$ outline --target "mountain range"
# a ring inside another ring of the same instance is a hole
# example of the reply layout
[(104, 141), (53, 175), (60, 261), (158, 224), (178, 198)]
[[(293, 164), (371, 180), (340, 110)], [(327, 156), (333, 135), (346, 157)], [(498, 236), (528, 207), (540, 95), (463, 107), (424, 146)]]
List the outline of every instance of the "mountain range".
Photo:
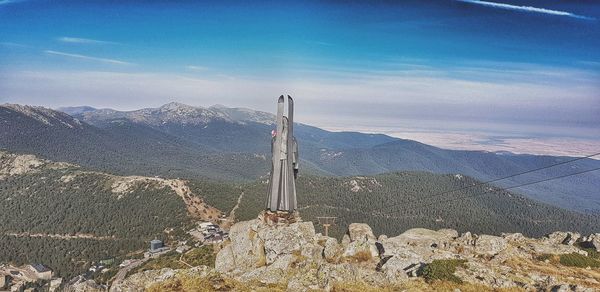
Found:
[[(88, 107), (75, 107), (53, 110), (48, 108), (9, 104), (0, 106), (0, 147), (15, 153), (31, 153), (47, 159), (76, 163), (83, 167), (125, 175), (141, 175), (246, 182), (262, 178), (269, 172), (270, 133), (273, 128), (274, 114), (242, 108), (230, 108), (218, 105), (206, 108), (174, 103), (170, 103), (158, 108), (149, 108), (131, 111), (121, 111)], [(303, 124), (296, 124), (295, 134), (299, 142), (302, 173), (323, 176), (342, 176), (371, 175), (399, 171), (424, 171), (442, 174), (462, 174), (486, 181), (545, 167), (573, 159), (569, 157), (530, 155), (476, 151), (447, 150), (417, 142), (383, 135), (352, 132), (333, 132)], [(533, 199), (569, 209), (591, 213), (600, 212), (600, 172), (591, 172), (583, 175), (574, 176), (531, 185), (513, 190)], [(564, 175), (584, 170), (600, 167), (600, 160), (582, 159), (576, 161), (495, 182), (497, 186), (505, 187)]]

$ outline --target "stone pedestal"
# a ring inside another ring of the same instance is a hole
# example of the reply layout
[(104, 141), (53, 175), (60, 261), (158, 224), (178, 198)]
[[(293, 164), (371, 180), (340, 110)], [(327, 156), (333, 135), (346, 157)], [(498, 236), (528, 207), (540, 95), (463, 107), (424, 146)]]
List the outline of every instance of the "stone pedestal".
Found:
[(285, 225), (294, 223), (298, 222), (302, 222), (298, 211), (291, 212), (283, 211), (279, 211), (273, 212), (269, 210), (264, 210), (259, 214), (258, 219), (262, 222), (270, 226), (281, 225)]

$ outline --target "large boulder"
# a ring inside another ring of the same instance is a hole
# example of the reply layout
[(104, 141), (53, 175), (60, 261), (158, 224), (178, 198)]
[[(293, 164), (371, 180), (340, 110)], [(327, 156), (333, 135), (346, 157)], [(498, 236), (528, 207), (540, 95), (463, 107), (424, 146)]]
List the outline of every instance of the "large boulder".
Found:
[(398, 254), (403, 254), (406, 249), (409, 249), (426, 257), (435, 252), (434, 250), (447, 248), (454, 239), (455, 233), (446, 231), (436, 231), (420, 228), (413, 228), (395, 237), (392, 237), (381, 240), (382, 257), (391, 256)]
[(326, 239), (325, 239), (323, 252), (323, 256), (327, 262), (335, 262), (339, 261), (340, 258), (343, 250), (341, 246), (340, 246), (335, 238), (330, 238), (330, 237)]
[(305, 265), (323, 260), (323, 247), (317, 243), (315, 230), (312, 222), (300, 222), (281, 224), (270, 224), (258, 219), (235, 223), (230, 230), (230, 242), (221, 249), (216, 256), (215, 267), (217, 271), (228, 274), (244, 281), (257, 280), (265, 284), (274, 284), (283, 281), (289, 268)]
[(376, 241), (376, 237), (375, 237), (371, 228), (369, 225), (362, 223), (351, 223), (348, 228), (348, 233), (350, 241)]
[(595, 233), (597, 234), (592, 234), (584, 239), (583, 241), (585, 242), (587, 246), (594, 248), (599, 252), (600, 252), (600, 233)]
[(424, 261), (422, 256), (412, 251), (408, 250), (405, 250), (392, 256), (383, 259), (382, 262), (381, 271), (385, 273), (386, 277), (390, 280), (396, 281), (395, 280), (407, 278), (409, 276), (416, 276), (416, 271), (423, 265)]
[(379, 253), (377, 248), (375, 244), (365, 241), (353, 241), (346, 246), (342, 255), (343, 258), (349, 261), (356, 262), (377, 261), (379, 258)]
[(512, 248), (508, 248), (502, 252), (502, 258), (506, 259), (512, 256), (524, 258), (531, 258), (537, 255), (544, 254), (550, 254), (557, 255), (573, 253), (578, 253), (583, 255), (587, 255), (587, 252), (579, 248), (574, 246), (567, 239), (573, 239), (577, 237), (576, 234), (569, 235), (568, 232), (555, 232), (540, 239), (525, 238), (521, 233), (503, 234), (503, 238), (507, 241)]
[(558, 231), (548, 234), (543, 240), (551, 244), (560, 244), (573, 245), (581, 236), (579, 233)]
[(505, 239), (501, 237), (488, 235), (481, 235), (476, 238), (475, 245), (475, 250), (474, 248), (475, 253), (484, 255), (493, 256), (499, 253), (507, 248), (507, 243)]
[(596, 234), (598, 235), (596, 236), (595, 237), (591, 242), (594, 247), (595, 247), (598, 252), (600, 252), (600, 234)]
[(542, 242), (538, 243), (534, 243), (530, 245), (532, 251), (537, 254), (549, 254), (558, 255), (565, 254), (576, 253), (587, 256), (587, 252), (581, 249), (574, 246), (565, 245), (559, 244), (558, 245), (554, 244), (546, 244)]
[(297, 256), (301, 256), (311, 258), (318, 256), (322, 249), (315, 245), (315, 230), (312, 222), (298, 222), (287, 225), (274, 227), (266, 226), (258, 228), (258, 240), (263, 242), (264, 250), (266, 258), (266, 264), (269, 265), (275, 262), (278, 258), (293, 254)]
[(349, 225), (348, 231), (342, 242), (344, 249), (342, 257), (349, 261), (362, 262), (375, 260), (379, 260), (379, 252), (376, 246), (376, 239), (371, 229), (367, 224), (359, 223), (353, 223)]
[(260, 267), (266, 264), (264, 241), (260, 240), (257, 235), (257, 231), (260, 224), (258, 219), (240, 222), (233, 225), (230, 230), (229, 237), (231, 242), (222, 249), (216, 256), (215, 267), (218, 272), (230, 272), (234, 270), (244, 271)]

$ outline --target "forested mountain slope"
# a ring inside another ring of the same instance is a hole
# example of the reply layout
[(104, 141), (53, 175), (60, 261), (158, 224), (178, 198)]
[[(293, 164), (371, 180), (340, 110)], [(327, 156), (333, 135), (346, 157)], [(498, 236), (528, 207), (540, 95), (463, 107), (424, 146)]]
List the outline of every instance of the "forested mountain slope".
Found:
[(72, 162), (93, 169), (129, 175), (135, 174), (153, 176), (158, 175), (170, 177), (195, 177), (252, 179), (259, 173), (265, 173), (264, 156), (259, 156), (249, 153), (230, 153), (216, 152), (212, 149), (125, 119), (109, 121), (98, 127), (90, 125), (61, 112), (50, 110), (45, 108), (14, 105), (0, 106), (0, 149), (4, 148), (12, 152), (35, 154), (51, 160)]
[[(0, 151), (0, 233), (0, 262), (14, 262), (18, 264), (36, 262), (41, 262), (50, 266), (62, 276), (77, 274), (86, 269), (90, 262), (117, 256), (122, 256), (130, 252), (146, 248), (149, 241), (155, 238), (167, 239), (184, 233), (192, 222), (193, 218), (211, 220), (221, 215), (220, 211), (204, 203), (200, 197), (189, 189), (184, 181), (144, 177), (122, 177), (99, 172), (86, 171), (75, 165), (44, 160), (31, 155), (18, 155)], [(164, 230), (175, 229), (168, 236)]]
[[(532, 200), (520, 195), (486, 185), (472, 186), (481, 183), (469, 177), (460, 175), (442, 175), (423, 172), (402, 172), (368, 176), (335, 178), (325, 177), (301, 176), (297, 183), (298, 201), (301, 218), (318, 223), (317, 216), (335, 216), (337, 224), (332, 230), (334, 235), (339, 236), (351, 222), (364, 222), (373, 227), (375, 233), (393, 236), (411, 228), (422, 227), (432, 229), (449, 228), (477, 233), (498, 234), (505, 232), (521, 232), (530, 236), (538, 236), (558, 230), (578, 231), (584, 233), (600, 232), (600, 215), (587, 215), (559, 208)], [(255, 214), (264, 208), (264, 199), (267, 186), (265, 181), (243, 186), (244, 194), (237, 214), (240, 220), (247, 220), (256, 216)], [(457, 189), (461, 190), (441, 195), (437, 194)]]

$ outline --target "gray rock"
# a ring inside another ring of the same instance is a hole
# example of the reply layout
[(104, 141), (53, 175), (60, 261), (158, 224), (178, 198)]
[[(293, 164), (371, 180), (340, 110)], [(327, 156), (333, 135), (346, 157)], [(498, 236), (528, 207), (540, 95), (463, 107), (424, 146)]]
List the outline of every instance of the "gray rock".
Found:
[(369, 225), (362, 223), (351, 223), (348, 228), (348, 234), (351, 242), (352, 241), (376, 241), (376, 237), (375, 237), (371, 228)]
[(316, 234), (312, 222), (299, 222), (287, 225), (274, 227), (260, 227), (258, 231), (258, 236), (264, 243), (264, 249), (266, 257), (266, 264), (269, 265), (273, 263), (280, 256), (292, 254), (301, 255), (305, 257), (313, 258), (314, 239)]
[(517, 243), (523, 242), (527, 239), (526, 238), (522, 233), (502, 233), (502, 237), (508, 241), (508, 242), (512, 242)]
[(568, 232), (557, 231), (547, 235), (544, 239), (546, 241), (552, 244), (561, 244), (572, 245), (582, 236), (578, 233)]
[(470, 232), (466, 231), (468, 232), (463, 233), (460, 237), (455, 240), (465, 245), (474, 245), (476, 237), (471, 234), (471, 232)]
[(593, 247), (595, 247), (598, 252), (600, 252), (600, 233), (596, 233), (589, 236), (588, 241)]
[(304, 270), (300, 271), (292, 276), (292, 277), (288, 282), (287, 287), (287, 291), (310, 291), (319, 290), (319, 281), (317, 277), (318, 270), (314, 269), (310, 269), (308, 270)]
[(323, 251), (323, 255), (326, 261), (331, 262), (337, 262), (341, 256), (342, 252), (342, 247), (338, 244), (336, 239), (334, 238), (327, 238), (325, 242), (325, 245)]
[(78, 276), (74, 278), (64, 287), (63, 291), (68, 292), (101, 292), (108, 291), (108, 288), (102, 285), (97, 284), (94, 280), (87, 280), (82, 276)]
[(344, 234), (341, 241), (341, 244), (344, 246), (348, 245), (351, 241), (349, 236), (348, 234)]
[[(312, 222), (301, 222), (279, 225), (268, 225), (259, 220), (251, 220), (234, 224), (230, 230), (230, 243), (223, 248), (216, 256), (215, 267), (217, 271), (232, 274), (244, 274), (248, 277), (260, 272), (257, 268), (273, 265), (278, 269), (287, 269), (293, 264), (300, 262), (305, 263), (321, 260), (323, 248), (317, 244), (315, 231)], [(275, 278), (276, 274), (268, 269), (264, 269), (270, 278)]]
[(232, 249), (231, 245), (227, 245), (218, 252), (216, 256), (215, 263), (215, 268), (217, 271), (224, 272), (229, 272), (233, 271), (236, 266), (235, 264), (235, 260)]
[(456, 230), (452, 229), (440, 229), (436, 232), (446, 235), (449, 238), (458, 238), (459, 236), (458, 232)]
[(266, 265), (264, 242), (258, 238), (257, 230), (261, 221), (256, 220), (245, 221), (234, 224), (230, 230), (230, 243), (221, 250), (217, 255), (215, 265), (218, 272), (229, 272), (233, 270), (241, 272)]
[(507, 243), (505, 239), (501, 237), (488, 235), (482, 235), (478, 236), (475, 242), (475, 252), (479, 254), (492, 256), (497, 254), (503, 250), (507, 248)]
[(528, 245), (534, 253), (539, 254), (549, 254), (558, 255), (565, 254), (576, 253), (587, 256), (587, 252), (581, 249), (574, 246), (559, 244), (550, 244), (543, 241), (539, 241), (537, 242), (533, 242)]
[(378, 260), (379, 253), (374, 243), (370, 243), (366, 241), (353, 241), (346, 246), (343, 252), (342, 257), (343, 257), (352, 261), (356, 261), (360, 262), (363, 261), (367, 261)]
[(591, 288), (582, 287), (577, 285), (561, 284), (563, 285), (556, 285), (552, 287), (550, 291), (555, 292), (591, 292), (596, 291), (595, 289)]
[(396, 281), (399, 279), (403, 279), (408, 277), (408, 275), (412, 276), (416, 275), (414, 272), (424, 263), (424, 259), (418, 254), (409, 250), (405, 250), (397, 254), (386, 260), (385, 264), (382, 265), (381, 269), (385, 274), (388, 279), (392, 281)]
[(380, 241), (383, 251), (382, 257), (391, 256), (398, 254), (402, 254), (407, 248), (422, 255), (424, 257), (428, 257), (433, 253), (435, 249), (441, 249), (449, 247), (451, 242), (453, 241), (452, 235), (447, 232), (441, 232), (420, 228), (414, 228), (416, 229), (411, 229), (395, 237), (391, 237)]

